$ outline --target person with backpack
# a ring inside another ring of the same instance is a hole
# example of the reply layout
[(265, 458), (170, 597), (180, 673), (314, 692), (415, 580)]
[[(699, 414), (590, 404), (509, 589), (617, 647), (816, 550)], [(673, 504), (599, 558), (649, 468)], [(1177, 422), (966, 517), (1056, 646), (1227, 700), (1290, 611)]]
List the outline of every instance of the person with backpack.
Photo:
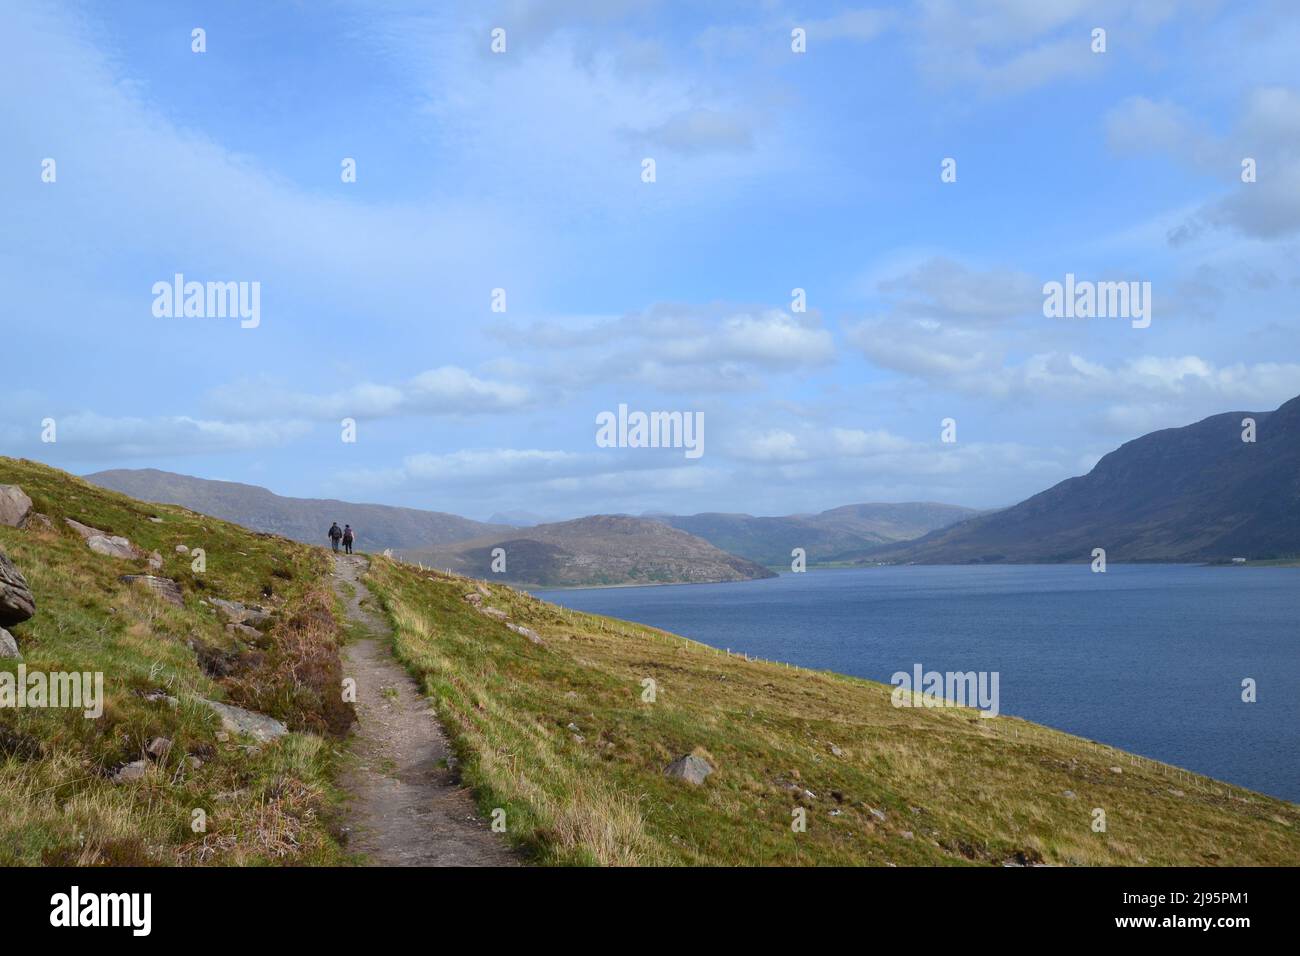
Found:
[(339, 527), (335, 521), (328, 532), (328, 536), (331, 542), (334, 552), (338, 553), (340, 539), (343, 538), (344, 533)]
[(352, 548), (355, 537), (355, 535), (349, 524), (345, 526), (342, 535), (342, 540), (346, 554), (353, 554)]

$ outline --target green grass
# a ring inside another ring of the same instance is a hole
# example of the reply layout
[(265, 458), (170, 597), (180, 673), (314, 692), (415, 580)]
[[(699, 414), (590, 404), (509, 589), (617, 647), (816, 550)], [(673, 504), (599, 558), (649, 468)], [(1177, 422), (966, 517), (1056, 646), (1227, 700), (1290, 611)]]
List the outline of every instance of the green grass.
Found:
[[(1064, 865), (1293, 865), (1300, 861), (1300, 814), (1296, 806), (1012, 718), (982, 719), (967, 709), (894, 708), (888, 686), (843, 676), (739, 659), (651, 628), (565, 610), (495, 584), (483, 602), (507, 611), (512, 622), (535, 629), (546, 643), (539, 647), (474, 609), (463, 597), (480, 583), (375, 558), (367, 581), (394, 623), (396, 652), (434, 698), (482, 812), (505, 808), (509, 836), (538, 862), (555, 864), (876, 865), (972, 865), (1024, 860)], [(717, 769), (700, 788), (667, 777), (661, 771), (674, 757), (694, 751)], [(807, 832), (792, 832), (792, 810), (806, 811)], [(658, 684), (655, 703), (642, 702), (644, 677)], [(1093, 832), (1094, 808), (1105, 810), (1106, 833)]]
[[(329, 825), (338, 797), (331, 785), (336, 735), (350, 720), (339, 699), (336, 601), (324, 583), (330, 566), (323, 552), (171, 506), (140, 503), (39, 464), (0, 457), (0, 483), (20, 485), (53, 524), (48, 530), (31, 521), (26, 529), (0, 528), (0, 547), (23, 572), (36, 597), (37, 614), (13, 629), (28, 670), (103, 672), (106, 707), (101, 719), (85, 719), (79, 710), (0, 709), (0, 865), (229, 864), (334, 863), (344, 859)], [(118, 581), (124, 573), (148, 573), (147, 562), (96, 555), (63, 521), (66, 516), (117, 535), (164, 557), (161, 575), (175, 579), (184, 591), (184, 608), (173, 607), (142, 588)], [(255, 752), (226, 737), (202, 696), (260, 710), (285, 721), (295, 732)], [(276, 619), (257, 648), (238, 644), (202, 599), (214, 596), (272, 607)], [(142, 759), (150, 739), (170, 737), (174, 747), (138, 782), (114, 783), (110, 775), (124, 762)], [(195, 647), (229, 655), (235, 672), (218, 681), (201, 668)], [(177, 544), (205, 549), (207, 570), (196, 572)], [(206, 833), (196, 833), (191, 826), (195, 809), (207, 814)], [(178, 699), (177, 707), (144, 696), (158, 690)], [(0, 667), (14, 673), (18, 662), (4, 661)]]

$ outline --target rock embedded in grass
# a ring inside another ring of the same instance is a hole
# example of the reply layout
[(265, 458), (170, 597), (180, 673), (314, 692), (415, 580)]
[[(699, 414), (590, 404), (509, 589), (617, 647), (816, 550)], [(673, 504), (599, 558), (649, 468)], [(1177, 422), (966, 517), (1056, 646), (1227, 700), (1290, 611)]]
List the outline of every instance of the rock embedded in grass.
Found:
[(65, 518), (65, 523), (80, 535), (92, 551), (102, 555), (124, 559), (135, 559), (141, 557), (143, 553), (124, 536), (111, 535), (106, 532), (81, 523), (69, 518)]
[(288, 733), (287, 727), (279, 721), (268, 716), (223, 703), (199, 698), (218, 714), (226, 731), (251, 736), (260, 743), (268, 743)]
[(126, 764), (117, 771), (113, 778), (114, 782), (122, 783), (135, 781), (143, 778), (147, 772), (149, 765), (148, 760), (138, 760)]
[(21, 660), (22, 656), (17, 645), (16, 641), (10, 633), (3, 628), (0, 628), (0, 660), (11, 659)]
[(29, 586), (21, 573), (4, 552), (0, 550), (0, 627), (8, 627), (24, 622), (35, 614), (35, 600)]
[(701, 785), (709, 775), (714, 772), (714, 768), (706, 761), (692, 754), (687, 754), (668, 764), (663, 773), (667, 776), (683, 780), (694, 785)]
[(270, 622), (271, 616), (262, 607), (255, 605), (246, 605), (242, 603), (213, 597), (212, 604), (228, 623), (241, 624), (260, 629)]
[(32, 501), (22, 490), (18, 485), (0, 485), (0, 525), (18, 528), (24, 528), (32, 511)]
[(512, 631), (525, 637), (531, 642), (537, 645), (543, 645), (544, 642), (536, 632), (524, 626), (508, 622), (506, 626)]
[(177, 607), (183, 607), (183, 596), (179, 585), (173, 580), (151, 575), (121, 575), (118, 580), (128, 583), (139, 583), (147, 587), (165, 601)]

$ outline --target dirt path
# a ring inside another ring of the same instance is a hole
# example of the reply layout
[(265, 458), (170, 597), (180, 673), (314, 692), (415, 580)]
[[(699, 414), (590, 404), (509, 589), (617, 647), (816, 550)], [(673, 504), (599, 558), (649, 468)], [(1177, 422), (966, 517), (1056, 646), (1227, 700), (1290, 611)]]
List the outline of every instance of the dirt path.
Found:
[[(444, 732), (417, 682), (393, 658), (387, 639), (392, 631), (360, 579), (369, 565), (363, 556), (335, 555), (335, 587), (347, 603), (348, 618), (360, 622), (371, 636), (348, 645), (344, 651), (344, 676), (356, 679), (358, 724), (351, 740), (352, 759), (340, 782), (351, 798), (348, 806), (349, 850), (361, 854), (369, 865), (408, 866), (469, 866), (516, 865), (518, 860), (478, 816), (468, 793), (457, 785), (453, 774), (441, 763), (451, 754)], [(340, 582), (351, 585), (352, 594)]]

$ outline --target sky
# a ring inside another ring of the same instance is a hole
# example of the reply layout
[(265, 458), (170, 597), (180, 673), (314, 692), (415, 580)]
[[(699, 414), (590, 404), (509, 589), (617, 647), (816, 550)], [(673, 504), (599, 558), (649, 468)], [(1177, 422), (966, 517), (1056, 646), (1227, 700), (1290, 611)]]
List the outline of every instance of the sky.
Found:
[[(1104, 453), (1144, 433), (1227, 411), (1267, 411), (1300, 393), (1300, 5), (1282, 0), (910, 0), (888, 3), (624, 0), (362, 0), (84, 3), (8, 0), (0, 13), (0, 451), (77, 472), (148, 467), (265, 486), (280, 494), (400, 504), (478, 517), (517, 510), (552, 519), (602, 512), (809, 513), (853, 502), (931, 500), (984, 508), (1007, 505), (1091, 468)], [(597, 444), (597, 416), (620, 408), (703, 416), (704, 452)], [(1150, 326), (1114, 316), (1046, 317), (1044, 284), (1081, 280), (1150, 284)], [(257, 325), (227, 316), (159, 314), (155, 284), (185, 281), (257, 283)]]

